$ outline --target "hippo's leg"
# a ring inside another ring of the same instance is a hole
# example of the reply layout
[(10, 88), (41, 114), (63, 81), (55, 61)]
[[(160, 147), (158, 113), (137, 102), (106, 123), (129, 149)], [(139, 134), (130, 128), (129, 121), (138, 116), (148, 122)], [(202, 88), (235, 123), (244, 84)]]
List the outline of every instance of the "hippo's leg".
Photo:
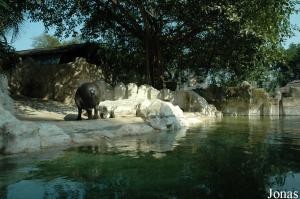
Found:
[(92, 118), (97, 119), (99, 118), (99, 114), (98, 107), (97, 104), (94, 108), (94, 117)]
[(79, 108), (78, 106), (78, 115), (77, 120), (81, 120), (82, 119), (81, 116), (82, 112), (82, 108)]
[(88, 119), (92, 119), (92, 109), (87, 109), (88, 117)]

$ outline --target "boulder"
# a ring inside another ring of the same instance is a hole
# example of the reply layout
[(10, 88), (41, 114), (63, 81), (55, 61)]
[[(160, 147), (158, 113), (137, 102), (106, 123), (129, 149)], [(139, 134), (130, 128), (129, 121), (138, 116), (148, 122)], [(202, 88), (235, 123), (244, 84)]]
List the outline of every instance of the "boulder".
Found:
[(9, 95), (8, 86), (8, 82), (7, 78), (4, 74), (0, 74), (0, 106), (4, 107), (3, 108), (12, 112), (14, 112), (14, 105), (13, 101)]
[(36, 124), (32, 122), (26, 122), (20, 121), (15, 118), (11, 120), (0, 125), (0, 151), (6, 154), (11, 154), (25, 152), (29, 152), (38, 151), (44, 148), (59, 146), (65, 145), (71, 143), (71, 139), (70, 136), (63, 132), (63, 130), (54, 125), (46, 124)]
[(158, 95), (158, 99), (160, 99), (164, 101), (168, 101), (172, 102), (174, 99), (174, 91), (172, 91), (169, 89), (165, 89), (167, 88), (160, 90), (160, 93)]
[(280, 89), (281, 94), (282, 92), (283, 97), (299, 97), (300, 95), (300, 80), (295, 80), (291, 82), (290, 82), (285, 86), (281, 88)]
[(96, 83), (99, 89), (100, 93), (100, 101), (111, 100), (113, 100), (113, 96), (114, 94), (112, 86), (107, 83), (103, 80), (98, 80), (94, 83)]
[(129, 99), (135, 99), (137, 97), (138, 93), (138, 86), (134, 83), (130, 83), (127, 85), (126, 94), (126, 98)]
[(285, 115), (292, 115), (297, 116), (295, 115), (300, 115), (300, 80), (296, 80), (289, 83), (285, 86), (279, 89), (282, 94), (282, 114)]
[(174, 97), (173, 103), (176, 105), (177, 105), (183, 110), (189, 112), (204, 112), (208, 105), (207, 101), (202, 97), (193, 91), (186, 91), (182, 90), (184, 91), (176, 91)]
[(47, 99), (51, 99), (63, 102), (67, 104), (74, 104), (74, 97), (76, 89), (84, 82), (93, 82), (100, 78), (104, 78), (103, 74), (101, 69), (95, 65), (88, 63), (85, 58), (77, 58), (72, 62), (61, 64), (41, 64), (30, 58), (26, 58), (26, 59), (17, 64), (10, 79), (10, 85), (12, 89), (13, 93), (20, 94), (31, 97)]
[(27, 123), (19, 121), (15, 121), (11, 122), (8, 122), (4, 124), (0, 127), (0, 133), (2, 136), (2, 147), (1, 151), (6, 154), (10, 154), (24, 152), (29, 152), (36, 151), (40, 150), (40, 140), (38, 132), (38, 129), (34, 123)]
[(183, 128), (181, 127), (187, 126), (187, 124), (184, 117), (183, 112), (179, 107), (180, 106), (174, 106), (171, 102), (167, 102), (157, 99), (158, 100), (149, 101), (145, 101), (140, 104), (137, 111), (139, 115), (143, 117), (148, 124), (152, 127), (157, 130), (178, 129)]
[[(54, 125), (46, 124), (38, 124), (31, 122), (26, 122), (18, 120), (9, 110), (13, 109), (10, 104), (8, 107), (6, 102), (13, 103), (12, 99), (9, 97), (7, 89), (7, 80), (0, 76), (1, 83), (0, 90), (1, 101), (0, 102), (0, 151), (7, 154), (11, 154), (15, 153), (37, 151), (43, 149), (41, 148), (63, 145), (71, 142), (70, 136), (64, 133), (61, 129)], [(3, 108), (7, 107), (8, 109)]]
[(136, 111), (137, 107), (141, 102), (143, 100), (129, 99), (122, 99), (124, 100), (119, 100), (111, 101), (107, 100), (102, 102), (101, 101), (99, 105), (100, 109), (100, 116), (103, 112), (103, 118), (116, 117), (114, 118), (125, 117), (135, 117), (136, 115)]
[(114, 100), (118, 100), (125, 99), (126, 97), (126, 86), (121, 82), (122, 83), (118, 83), (114, 88)]
[(158, 99), (158, 98), (160, 91), (152, 87), (150, 87), (149, 91), (150, 89), (150, 94), (149, 99), (152, 100)]
[(141, 85), (138, 89), (138, 91), (137, 98), (146, 99), (150, 99), (151, 97), (151, 89), (152, 87), (148, 85)]
[(220, 103), (220, 107), (223, 113), (228, 115), (241, 116), (250, 116), (250, 115), (254, 116), (269, 115), (278, 114), (279, 107), (279, 103), (272, 100), (272, 99), (269, 95), (264, 89), (260, 88), (255, 88), (251, 86), (248, 82), (244, 81), (240, 86), (234, 87), (228, 87), (226, 93), (226, 99)]
[(296, 116), (300, 115), (300, 99), (297, 97), (283, 97), (282, 100), (282, 114), (286, 116)]

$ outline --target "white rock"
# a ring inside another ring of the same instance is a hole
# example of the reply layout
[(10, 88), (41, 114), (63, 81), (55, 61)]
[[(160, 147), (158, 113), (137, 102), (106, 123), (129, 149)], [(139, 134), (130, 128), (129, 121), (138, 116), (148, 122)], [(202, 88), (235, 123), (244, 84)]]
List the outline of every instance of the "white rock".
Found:
[(141, 85), (138, 89), (137, 99), (138, 98), (145, 99), (149, 99), (151, 95), (150, 96), (151, 88), (149, 85)]
[(174, 99), (174, 91), (172, 91), (169, 89), (164, 89), (160, 90), (160, 92), (158, 96), (159, 99), (166, 101), (171, 101), (171, 103)]
[(17, 120), (13, 114), (12, 116), (12, 113), (2, 107), (1, 103), (0, 106), (0, 127), (4, 124), (8, 122), (17, 122)]
[(65, 133), (61, 129), (54, 125), (48, 124), (36, 124), (32, 122), (25, 122), (17, 120), (12, 120), (3, 124), (0, 128), (0, 148), (4, 153), (9, 154), (38, 151), (42, 149), (42, 148), (58, 146), (65, 145), (71, 143), (71, 137)]
[(127, 86), (126, 94), (126, 98), (129, 99), (135, 99), (137, 97), (138, 93), (138, 86), (134, 83), (129, 83)]
[(202, 97), (193, 91), (176, 91), (174, 96), (174, 100), (173, 103), (177, 105), (182, 109), (185, 111), (190, 112), (201, 112), (205, 114), (209, 114), (210, 107), (209, 109), (208, 105), (209, 106), (206, 100)]
[(174, 106), (172, 103), (163, 101), (161, 100), (153, 100), (155, 101), (151, 101), (150, 105), (147, 107), (145, 119), (149, 124), (151, 126), (155, 129), (159, 130), (174, 129), (179, 129), (184, 126), (186, 126), (186, 124), (184, 120), (183, 112), (178, 106)]
[(152, 87), (150, 87), (150, 98), (148, 99), (153, 100), (158, 99), (158, 98), (160, 91)]
[(63, 132), (63, 130), (54, 125), (45, 124), (41, 124), (38, 129), (39, 131), (40, 143), (40, 147), (43, 148), (49, 147), (60, 146), (66, 145), (71, 143), (71, 139), (69, 135)]
[[(30, 122), (26, 122), (18, 120), (9, 110), (13, 108), (11, 106), (4, 110), (3, 104), (7, 107), (4, 102), (10, 101), (13, 102), (11, 98), (8, 95), (7, 89), (2, 87), (0, 90), (1, 101), (0, 106), (0, 150), (4, 153), (10, 154), (14, 153), (25, 152), (37, 151), (44, 147), (56, 146), (65, 144), (70, 141), (70, 137), (66, 134), (59, 128), (54, 125), (42, 124), (37, 124)], [(3, 82), (3, 78), (1, 81)]]
[(115, 86), (114, 91), (114, 100), (118, 100), (125, 99), (126, 95), (126, 87), (123, 83), (119, 83)]
[(151, 102), (150, 100), (145, 100), (143, 101), (139, 104), (137, 106), (136, 115), (137, 117), (141, 117), (145, 119), (147, 117), (148, 113), (148, 107), (150, 106)]
[(121, 136), (135, 135), (139, 135), (148, 133), (153, 132), (153, 128), (146, 124), (124, 124), (126, 125), (122, 125), (122, 127), (118, 129), (115, 133), (116, 135)]
[(100, 102), (99, 106), (101, 110), (100, 111), (100, 115), (102, 110), (106, 110), (103, 113), (107, 112), (109, 114), (114, 114), (114, 117), (118, 118), (119, 117), (135, 117), (136, 115), (136, 111), (138, 106), (141, 102), (143, 100), (131, 99), (122, 99), (124, 100), (119, 100), (111, 101), (107, 100), (107, 101)]
[(113, 110), (112, 106), (110, 111), (109, 111), (107, 106), (101, 105), (99, 105), (99, 109), (97, 110), (99, 110), (100, 118), (105, 119), (107, 119), (113, 117), (112, 112), (113, 114), (113, 112), (112, 108)]
[(36, 151), (40, 150), (40, 141), (38, 129), (34, 123), (27, 123), (18, 121), (16, 122), (8, 122), (3, 125), (2, 126), (0, 132), (2, 134), (3, 138), (3, 146), (2, 150), (3, 152), (8, 154), (24, 152), (29, 152)]

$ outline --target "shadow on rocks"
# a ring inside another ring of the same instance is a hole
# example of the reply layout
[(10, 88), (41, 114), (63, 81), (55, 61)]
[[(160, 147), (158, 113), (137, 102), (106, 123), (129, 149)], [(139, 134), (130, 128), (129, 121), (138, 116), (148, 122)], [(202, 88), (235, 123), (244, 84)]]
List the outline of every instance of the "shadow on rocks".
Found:
[(65, 116), (64, 119), (66, 121), (77, 121), (77, 114), (69, 114)]

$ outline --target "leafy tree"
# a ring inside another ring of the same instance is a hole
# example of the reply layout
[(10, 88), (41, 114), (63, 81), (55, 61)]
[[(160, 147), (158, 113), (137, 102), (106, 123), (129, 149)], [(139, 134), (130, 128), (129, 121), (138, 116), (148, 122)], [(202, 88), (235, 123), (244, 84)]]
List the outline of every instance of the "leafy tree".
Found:
[(291, 78), (287, 80), (291, 80), (300, 79), (300, 44), (291, 44), (288, 49), (287, 49), (285, 53), (286, 53), (287, 59), (288, 70), (291, 77)]
[(294, 80), (300, 79), (300, 44), (291, 44), (288, 49), (284, 50), (284, 52), (285, 58), (283, 62), (281, 62), (274, 66), (274, 71), (276, 71), (277, 77), (277, 82), (280, 86), (284, 86), (287, 83)]
[(60, 41), (57, 37), (45, 33), (41, 35), (33, 38), (33, 42), (32, 46), (35, 48), (49, 48), (63, 46), (72, 44), (76, 44), (83, 43), (81, 42), (83, 41), (78, 38), (73, 38), (69, 40)]
[(267, 0), (263, 1), (259, 0), (248, 1), (244, 0), (237, 1), (233, 0), (226, 1), (184, 0), (149, 0), (145, 1), (137, 0), (93, 0), (89, 1), (77, 0), (47, 1), (43, 0), (39, 1), (28, 0), (27, 8), (30, 12), (32, 19), (37, 21), (42, 20), (47, 27), (52, 26), (56, 28), (56, 34), (62, 36), (77, 35), (75, 27), (82, 27), (81, 32), (84, 38), (95, 41), (105, 42), (109, 41), (111, 46), (121, 45), (131, 52), (138, 52), (143, 55), (143, 61), (145, 80), (158, 88), (160, 78), (167, 69), (174, 73), (189, 68), (204, 76), (210, 73), (214, 74), (222, 72), (227, 74), (228, 81), (243, 79), (254, 79), (262, 75), (266, 69), (283, 58), (280, 46), (283, 38), (291, 34), (289, 19), (290, 14), (294, 12), (298, 0)]
[(61, 43), (62, 46), (74, 44), (77, 44), (84, 43), (84, 39), (83, 41), (82, 39), (78, 37), (74, 37), (71, 39), (67, 40), (63, 40)]
[(12, 35), (11, 41), (12, 40), (16, 39), (17, 36), (20, 30), (21, 25), (23, 21), (23, 17), (25, 5), (25, 2), (20, 0), (12, 1), (4, 1), (0, 0), (0, 68), (5, 69), (11, 67), (9, 66), (13, 66), (16, 60), (16, 57), (14, 53), (14, 49), (8, 44), (9, 42), (7, 38), (8, 33)]
[(56, 47), (61, 46), (61, 44), (58, 38), (55, 37), (48, 34), (43, 34), (39, 36), (33, 38), (33, 42), (32, 46), (35, 48), (45, 48)]
[(23, 15), (25, 10), (24, 10), (26, 2), (21, 0), (17, 0), (15, 1), (11, 1), (3, 2), (5, 1), (0, 1), (0, 40), (3, 44), (3, 42), (7, 42), (6, 34), (8, 33), (12, 33), (12, 40), (14, 40), (18, 34), (20, 30), (21, 24), (24, 20)]

